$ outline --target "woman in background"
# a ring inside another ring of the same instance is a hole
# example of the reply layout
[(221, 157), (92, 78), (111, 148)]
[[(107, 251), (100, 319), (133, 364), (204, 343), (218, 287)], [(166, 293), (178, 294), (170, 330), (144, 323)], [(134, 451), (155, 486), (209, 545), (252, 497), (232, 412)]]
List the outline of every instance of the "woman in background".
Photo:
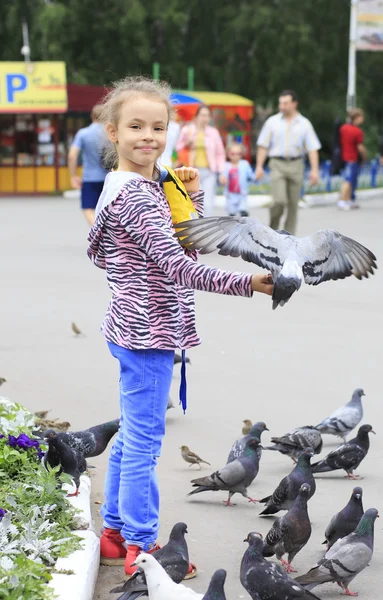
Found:
[(225, 165), (225, 151), (221, 136), (217, 129), (209, 125), (211, 118), (211, 112), (208, 106), (200, 105), (197, 111), (194, 121), (185, 125), (182, 129), (176, 147), (178, 153), (188, 148), (189, 152), (189, 166), (198, 168), (200, 176), (200, 181), (201, 189), (205, 192), (204, 207), (204, 216), (211, 216), (213, 212), (217, 180), (217, 176), (223, 172)]

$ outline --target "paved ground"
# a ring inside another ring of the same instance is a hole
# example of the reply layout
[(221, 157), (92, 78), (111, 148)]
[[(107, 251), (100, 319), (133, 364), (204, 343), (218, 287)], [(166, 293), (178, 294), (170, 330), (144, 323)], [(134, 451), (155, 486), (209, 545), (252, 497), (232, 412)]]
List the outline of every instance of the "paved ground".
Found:
[[(236, 508), (225, 508), (223, 493), (208, 493), (187, 499), (192, 472), (180, 458), (178, 447), (186, 443), (217, 468), (224, 464), (231, 443), (240, 433), (242, 419), (265, 420), (272, 435), (278, 435), (295, 426), (318, 422), (350, 397), (354, 388), (361, 386), (366, 391), (364, 420), (375, 427), (370, 453), (359, 469), (364, 478), (365, 507), (382, 508), (383, 485), (382, 480), (383, 431), (381, 415), (382, 387), (382, 325), (383, 278), (380, 270), (374, 278), (361, 283), (354, 279), (311, 288), (305, 286), (287, 306), (272, 313), (270, 299), (259, 296), (250, 300), (197, 293), (198, 323), (203, 345), (189, 353), (193, 363), (189, 370), (189, 409), (185, 417), (178, 408), (171, 411), (159, 471), (162, 498), (160, 543), (165, 541), (172, 525), (180, 519), (188, 523), (190, 554), (201, 572), (192, 587), (203, 592), (215, 568), (228, 569), (227, 599), (248, 598), (238, 580), (238, 569), (245, 545), (242, 541), (251, 529), (267, 533), (272, 520), (257, 517), (261, 510), (238, 496)], [(34, 410), (52, 409), (52, 416), (68, 419), (76, 430), (118, 416), (117, 364), (109, 355), (98, 330), (109, 298), (103, 272), (90, 265), (85, 253), (87, 228), (74, 201), (55, 199), (1, 199), (0, 206), (1, 305), (0, 322), (0, 375), (9, 379), (0, 392)], [(300, 211), (300, 234), (325, 226), (338, 229), (371, 247), (379, 258), (383, 256), (382, 220), (383, 200), (365, 203), (360, 211), (339, 214), (334, 207)], [(347, 502), (353, 486), (340, 472), (323, 476), (309, 508), (313, 526), (312, 538), (294, 562), (300, 574), (313, 565), (321, 553), (324, 530), (331, 516)], [(376, 523), (376, 551), (373, 561), (351, 586), (365, 600), (376, 600), (382, 581), (383, 539), (381, 522)], [(291, 468), (290, 459), (264, 451), (259, 475), (250, 492), (257, 498), (268, 494)], [(109, 599), (109, 589), (123, 579), (121, 569), (102, 568), (94, 599)], [(107, 454), (93, 460), (93, 501), (101, 500)], [(251, 270), (251, 266), (236, 260), (210, 255), (206, 262), (225, 268)], [(339, 590), (335, 585), (315, 589), (321, 598), (339, 597)], [(76, 340), (71, 332), (70, 323), (75, 320), (87, 336)], [(180, 379), (176, 368), (172, 393), (175, 398)], [(334, 447), (335, 439), (326, 438), (324, 451)], [(266, 210), (258, 210), (253, 215), (266, 220)]]

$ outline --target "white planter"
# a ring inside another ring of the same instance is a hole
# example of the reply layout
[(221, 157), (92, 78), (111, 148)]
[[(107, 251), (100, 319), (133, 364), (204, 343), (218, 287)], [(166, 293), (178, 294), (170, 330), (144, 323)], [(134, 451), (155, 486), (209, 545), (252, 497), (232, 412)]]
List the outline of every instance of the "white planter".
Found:
[[(81, 475), (80, 492), (78, 496), (68, 498), (72, 505), (80, 511), (76, 523), (78, 528), (74, 533), (83, 539), (83, 548), (74, 552), (66, 558), (59, 558), (55, 567), (57, 571), (73, 571), (73, 574), (54, 574), (49, 586), (53, 589), (58, 600), (92, 600), (99, 569), (100, 550), (99, 549), (99, 539), (93, 531), (90, 504), (91, 484), (89, 476)], [(73, 493), (74, 487), (69, 485), (64, 487), (69, 493)]]

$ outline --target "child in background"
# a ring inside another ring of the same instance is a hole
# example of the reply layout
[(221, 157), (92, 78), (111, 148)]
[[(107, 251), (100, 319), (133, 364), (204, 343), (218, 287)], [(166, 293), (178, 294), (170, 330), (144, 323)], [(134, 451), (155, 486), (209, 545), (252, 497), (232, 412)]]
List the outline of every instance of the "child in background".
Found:
[[(184, 249), (174, 235), (171, 209), (162, 187), (162, 175), (156, 161), (164, 152), (168, 125), (173, 113), (169, 85), (142, 77), (129, 77), (116, 83), (104, 101), (102, 117), (116, 160), (116, 170), (108, 174), (96, 210), (96, 221), (90, 233), (88, 255), (95, 265), (105, 270), (112, 296), (102, 328), (111, 353), (120, 363), (120, 430), (111, 450), (105, 484), (105, 501), (101, 510), (105, 529), (100, 543), (102, 564), (111, 565), (125, 564), (125, 574), (131, 576), (135, 569), (132, 565), (141, 551), (152, 553), (156, 548), (159, 525), (159, 488), (155, 469), (165, 431), (165, 419), (176, 348), (185, 349), (200, 344), (195, 325), (194, 289), (223, 294), (252, 297), (254, 290), (271, 295), (272, 288), (267, 275), (234, 273), (196, 263), (196, 252)], [(183, 183), (199, 216), (203, 211), (203, 198), (197, 169), (183, 167), (175, 171)], [(195, 576), (196, 568), (190, 564), (188, 578)]]
[(230, 216), (240, 215), (245, 217), (249, 215), (247, 203), (248, 185), (248, 181), (255, 181), (254, 174), (248, 161), (243, 159), (244, 149), (241, 143), (232, 143), (227, 150), (228, 162), (226, 162), (224, 170), (219, 179), (221, 184), (225, 186), (224, 195), (225, 193), (227, 211)]

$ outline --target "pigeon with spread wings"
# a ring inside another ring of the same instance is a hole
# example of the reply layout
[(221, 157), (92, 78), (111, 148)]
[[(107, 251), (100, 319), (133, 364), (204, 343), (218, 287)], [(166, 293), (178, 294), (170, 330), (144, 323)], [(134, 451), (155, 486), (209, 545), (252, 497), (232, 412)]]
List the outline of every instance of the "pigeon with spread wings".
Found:
[(310, 285), (317, 285), (323, 281), (342, 279), (352, 275), (360, 279), (372, 273), (377, 268), (375, 255), (360, 243), (333, 230), (323, 229), (309, 236), (298, 238), (284, 231), (275, 231), (258, 221), (244, 217), (207, 217), (177, 224), (175, 236), (180, 239), (181, 244), (189, 249), (198, 249), (202, 255), (216, 251), (223, 256), (241, 257), (247, 261), (269, 270), (272, 274), (274, 285), (272, 298), (274, 310), (278, 305), (283, 306), (300, 287), (303, 281)]

